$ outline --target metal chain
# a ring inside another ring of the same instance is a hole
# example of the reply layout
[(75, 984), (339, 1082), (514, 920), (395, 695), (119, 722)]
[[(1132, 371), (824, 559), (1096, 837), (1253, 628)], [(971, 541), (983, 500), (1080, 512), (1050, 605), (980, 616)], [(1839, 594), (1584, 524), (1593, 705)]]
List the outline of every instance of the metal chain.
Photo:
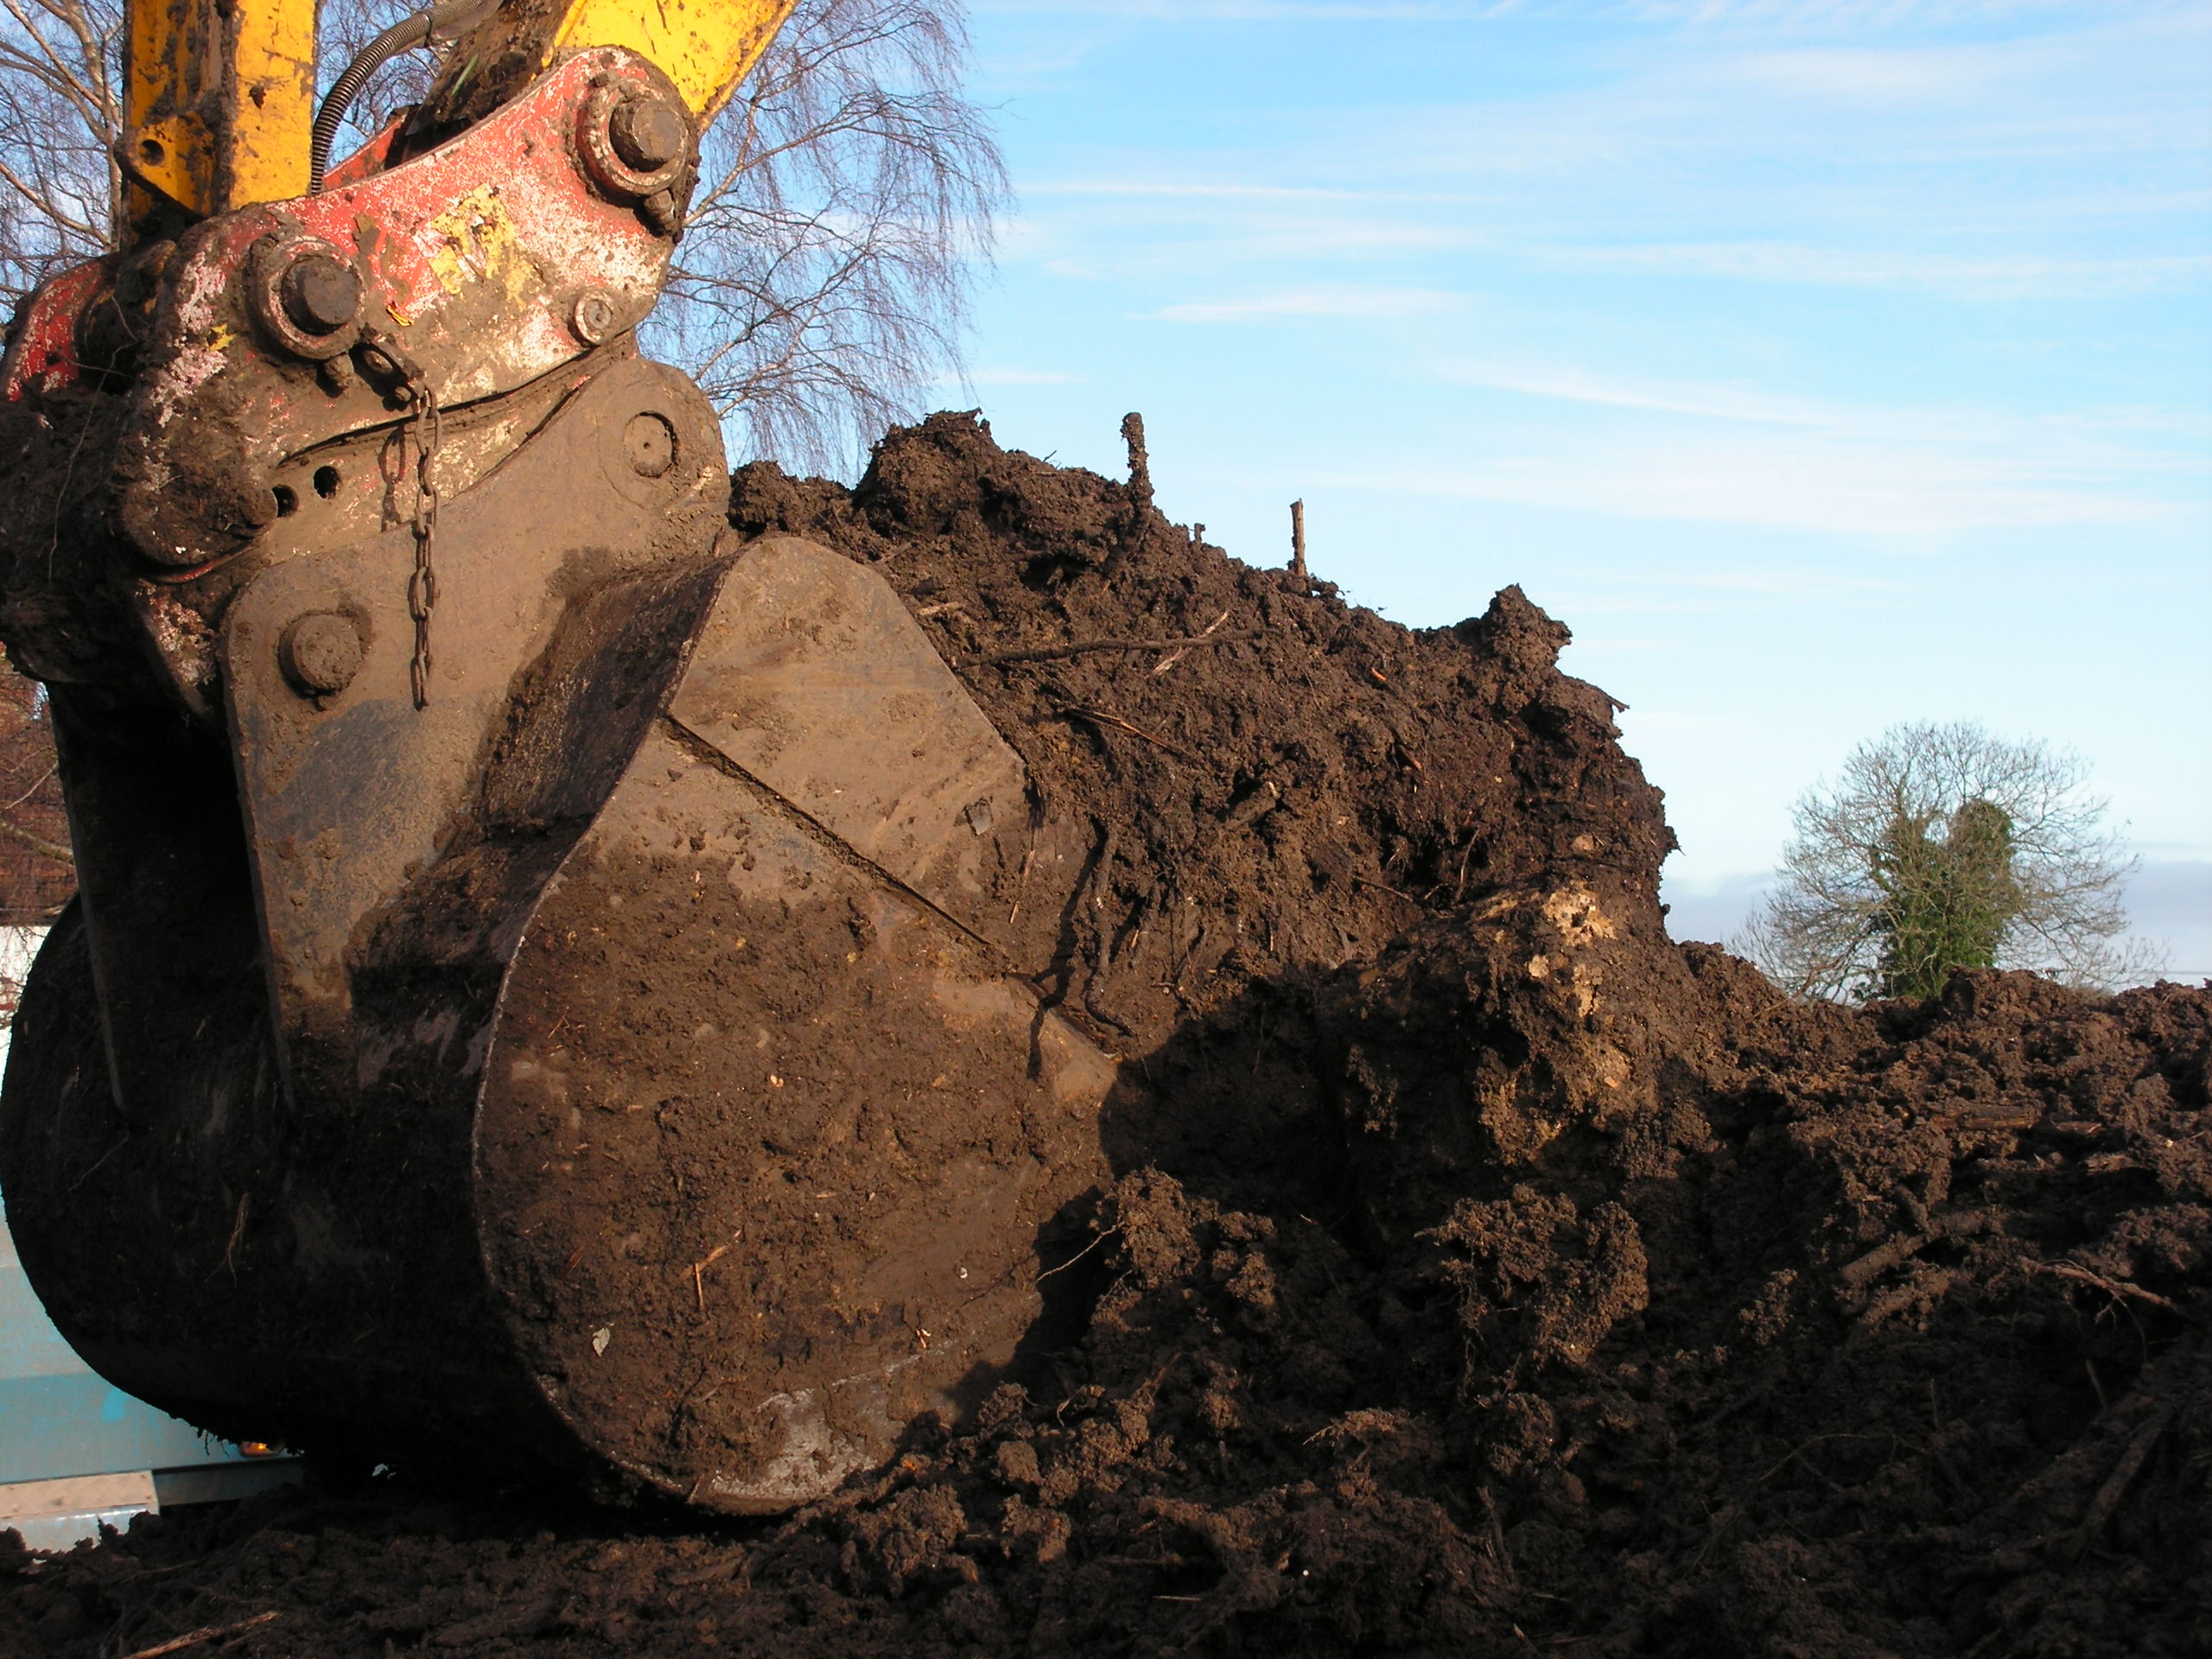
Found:
[(409, 605), (416, 634), (410, 673), (414, 704), (418, 710), (428, 706), (432, 662), (429, 642), (430, 619), (437, 599), (433, 554), (440, 497), (431, 472), (442, 444), (442, 416), (435, 392), (425, 379), (415, 382), (416, 447), (416, 493), (413, 524), (416, 555), (409, 588)]

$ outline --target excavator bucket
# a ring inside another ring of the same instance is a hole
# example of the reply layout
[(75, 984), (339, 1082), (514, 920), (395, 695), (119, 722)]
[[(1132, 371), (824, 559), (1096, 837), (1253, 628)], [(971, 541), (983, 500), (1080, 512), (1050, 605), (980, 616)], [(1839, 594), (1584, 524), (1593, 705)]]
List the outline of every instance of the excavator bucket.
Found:
[(0, 622), (16, 663), (48, 683), (81, 884), (25, 988), (0, 1105), (0, 1178), (20, 1255), (58, 1325), (111, 1382), (218, 1433), (372, 1457), (423, 1449), (747, 1512), (789, 1509), (887, 1463), (917, 1416), (970, 1407), (1033, 1339), (1063, 1211), (1103, 1174), (1096, 1124), (1116, 1064), (1043, 995), (1057, 917), (1080, 880), (1078, 842), (1041, 813), (1021, 764), (882, 579), (801, 539), (736, 541), (717, 414), (684, 376), (640, 358), (631, 331), (656, 296), (690, 183), (608, 138), (696, 117), (653, 62), (619, 46), (583, 46), (463, 130), (339, 168), (321, 194), (232, 210), (55, 281), (27, 304), (8, 350), (0, 424), (16, 487), (0, 515), (13, 571)]
[[(85, 891), (41, 951), (19, 1014), (0, 1137), (11, 1226), (58, 1322), (110, 1380), (193, 1421), (255, 1438), (377, 1448), (431, 1441), (626, 1474), (697, 1503), (738, 1510), (788, 1508), (887, 1460), (917, 1414), (959, 1411), (995, 1382), (1036, 1319), (1054, 1214), (1101, 1175), (1096, 1118), (1114, 1063), (1046, 1007), (1005, 922), (1024, 893), (1050, 904), (1054, 836), (1034, 819), (1021, 766), (880, 576), (804, 540), (718, 538), (722, 464), (709, 411), (670, 372), (636, 360), (606, 367), (494, 477), (443, 512), (439, 663), (425, 709), (410, 696), (407, 529), (265, 569), (230, 600), (220, 635), (228, 743), (155, 706), (120, 709), (59, 685), (53, 692)], [(341, 689), (303, 690), (302, 634), (336, 636), (359, 664)], [(666, 424), (684, 461), (640, 488), (626, 435), (639, 420)]]

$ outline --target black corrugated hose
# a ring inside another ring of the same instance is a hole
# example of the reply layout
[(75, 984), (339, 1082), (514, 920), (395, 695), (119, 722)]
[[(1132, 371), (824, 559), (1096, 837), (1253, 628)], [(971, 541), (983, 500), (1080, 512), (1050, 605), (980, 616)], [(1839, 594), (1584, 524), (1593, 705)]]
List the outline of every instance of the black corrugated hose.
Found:
[(473, 24), (495, 8), (497, 0), (442, 0), (440, 3), (404, 19), (383, 31), (347, 65), (318, 108), (312, 127), (308, 194), (320, 194), (337, 133), (353, 99), (377, 71), (403, 53), (451, 34), (456, 24)]

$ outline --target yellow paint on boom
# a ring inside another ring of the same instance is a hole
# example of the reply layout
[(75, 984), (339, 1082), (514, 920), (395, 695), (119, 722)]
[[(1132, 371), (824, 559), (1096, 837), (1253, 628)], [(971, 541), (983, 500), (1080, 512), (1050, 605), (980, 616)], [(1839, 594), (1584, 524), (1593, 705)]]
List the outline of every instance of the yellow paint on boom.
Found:
[[(193, 213), (211, 214), (258, 202), (287, 200), (306, 193), (314, 100), (315, 0), (266, 0), (245, 7), (211, 0), (132, 0), (128, 15), (124, 141), (129, 166), (139, 179)], [(134, 193), (140, 208), (150, 206), (142, 188)]]
[(625, 47), (648, 59), (666, 73), (702, 123), (718, 111), (763, 54), (795, 7), (796, 0), (576, 0), (561, 25), (554, 41), (556, 54), (601, 46)]
[(315, 0), (264, 0), (264, 4), (239, 10), (234, 64), (238, 86), (237, 124), (231, 159), (232, 175), (228, 208), (305, 195), (308, 183), (309, 140), (315, 111)]

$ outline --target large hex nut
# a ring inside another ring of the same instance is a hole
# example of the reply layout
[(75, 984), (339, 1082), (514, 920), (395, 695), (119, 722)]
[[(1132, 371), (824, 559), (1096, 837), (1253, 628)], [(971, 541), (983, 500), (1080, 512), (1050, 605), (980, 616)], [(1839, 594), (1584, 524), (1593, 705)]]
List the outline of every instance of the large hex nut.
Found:
[(690, 126), (681, 113), (662, 98), (633, 96), (619, 100), (610, 115), (608, 127), (613, 149), (622, 162), (643, 175), (652, 175), (685, 158), (690, 142)]
[(658, 89), (635, 84), (625, 85), (610, 77), (594, 86), (581, 113), (577, 146), (588, 175), (604, 193), (618, 200), (641, 201), (676, 185), (690, 161), (694, 135), (690, 114), (675, 100)]
[(258, 240), (250, 251), (244, 270), (249, 307), (257, 325), (272, 341), (296, 356), (319, 362), (342, 355), (359, 342), (365, 286), (352, 257), (331, 243), (315, 237), (270, 235)]

